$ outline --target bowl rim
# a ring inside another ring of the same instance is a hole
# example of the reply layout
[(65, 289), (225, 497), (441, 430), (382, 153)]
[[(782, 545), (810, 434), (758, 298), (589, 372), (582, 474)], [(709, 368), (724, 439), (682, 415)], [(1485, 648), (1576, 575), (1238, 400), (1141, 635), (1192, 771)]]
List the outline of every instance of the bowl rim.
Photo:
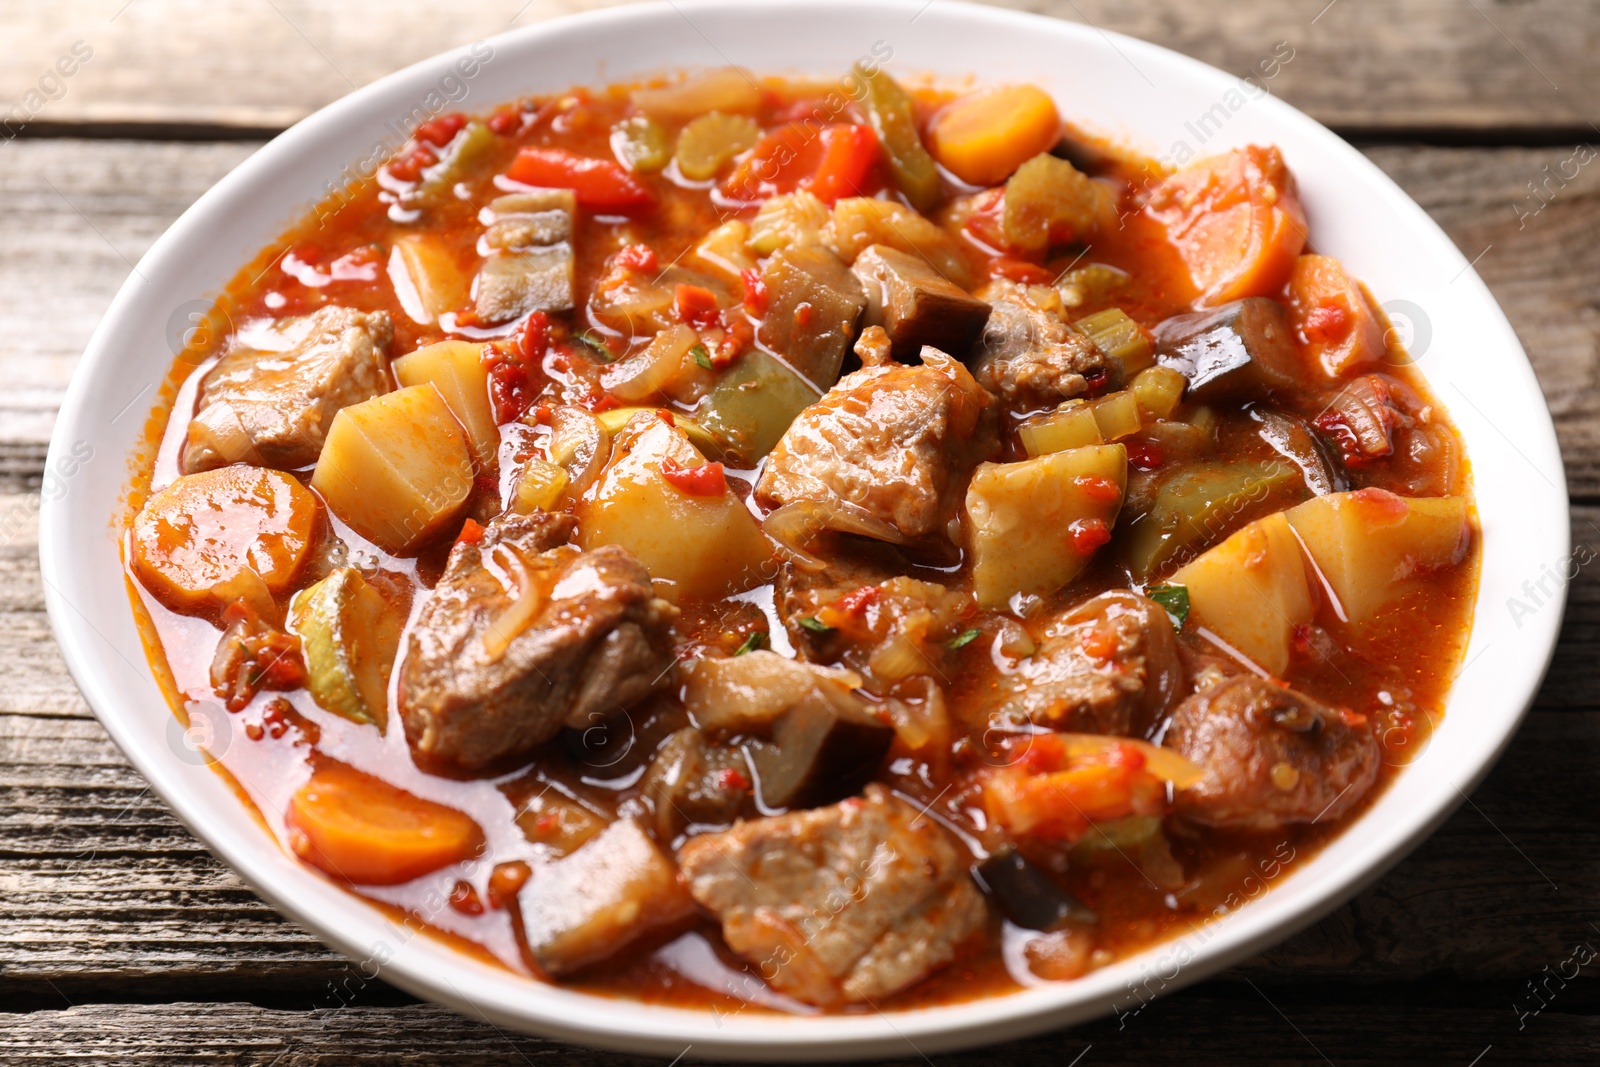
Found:
[[(1297, 893), (1285, 907), (1283, 886), (1210, 925), (1212, 932), (1186, 960), (1167, 959), (1192, 936), (1182, 934), (1077, 981), (952, 1004), (870, 1015), (724, 1016), (710, 1029), (703, 1009), (675, 1008), (616, 999), (541, 984), (479, 962), (433, 938), (403, 939), (389, 959), (375, 959), (374, 934), (396, 926), (371, 905), (285, 859), (271, 834), (234, 840), (222, 814), (195, 792), (195, 784), (126, 713), (131, 699), (96, 656), (97, 643), (111, 643), (64, 592), (76, 585), (67, 548), (73, 523), (105, 517), (104, 503), (70, 495), (42, 500), (38, 540), (47, 611), (70, 673), (108, 733), (180, 820), (281, 913), (394, 985), (490, 1022), (596, 1047), (672, 1055), (684, 1045), (707, 1057), (840, 1059), (889, 1054), (910, 1047), (920, 1054), (1027, 1036), (1115, 1011), (1136, 969), (1173, 966), (1157, 992), (1171, 992), (1247, 957), (1310, 924), (1375, 880), (1439, 825), (1491, 768), (1530, 706), (1554, 652), (1562, 612), (1545, 611), (1532, 621), (1528, 641), (1535, 658), (1518, 660), (1508, 702), (1472, 749), (1465, 774), (1384, 825), (1360, 846), (1366, 859), (1311, 886), (1291, 874)], [(199, 239), (209, 217), (236, 206), (249, 188), (341, 125), (377, 122), (386, 93), (435, 77), (466, 49), (453, 49), (406, 67), (329, 104), (279, 135), (204, 193), (145, 253), (95, 331), (64, 397), (46, 460), (48, 470), (83, 436), (96, 383), (114, 368), (116, 332), (185, 244)], [(1085, 25), (947, 0), (782, 0), (756, 5), (730, 0), (667, 0), (588, 12), (516, 29), (487, 39), (497, 49), (533, 48), (569, 35), (621, 32), (667, 17), (798, 13), (843, 19), (864, 13), (920, 14), (935, 7), (938, 20), (978, 20), (1012, 33), (1050, 33), (1079, 47), (1109, 47), (1214, 82), (1228, 74), (1160, 46)], [(1433, 243), (1482, 303), (1495, 348), (1512, 356), (1503, 369), (1539, 396), (1531, 365), (1503, 313), (1471, 265), (1438, 226), (1370, 160), (1305, 115), (1270, 94), (1255, 102), (1282, 121), (1311, 131), (1403, 219), (1413, 237)], [(1539, 458), (1538, 470), (1563, 471), (1551, 416), (1541, 399), (1520, 449)], [(1560, 528), (1543, 530), (1544, 548), (1565, 559), (1571, 548), (1564, 477), (1558, 499), (1539, 518)], [(1475, 462), (1490, 438), (1481, 432), (1471, 451)], [(1484, 590), (1480, 584), (1474, 620), (1482, 619)]]

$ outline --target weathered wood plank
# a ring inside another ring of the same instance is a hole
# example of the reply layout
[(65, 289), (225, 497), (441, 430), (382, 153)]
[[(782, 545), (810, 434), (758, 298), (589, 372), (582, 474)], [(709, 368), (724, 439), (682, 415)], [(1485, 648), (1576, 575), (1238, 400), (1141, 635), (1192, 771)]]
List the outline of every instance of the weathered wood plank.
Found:
[[(7, 33), (0, 43), (0, 107), (9, 108), (15, 124), (138, 123), (277, 129), (388, 72), (441, 50), (567, 13), (612, 5), (616, 0), (498, 0), (468, 6), (368, 0), (331, 6), (292, 0), (271, 4), (194, 4), (176, 0), (81, 0), (44, 6), (6, 0), (0, 11)], [(1584, 0), (1486, 0), (1466, 4), (1433, 0), (1349, 0), (1165, 2), (1135, 5), (1109, 0), (999, 0), (1006, 5), (1149, 39), (1244, 76), (1286, 41), (1294, 56), (1271, 85), (1275, 92), (1333, 126), (1365, 131), (1449, 129), (1541, 136), (1557, 130), (1586, 130), (1600, 77), (1591, 60), (1600, 30), (1600, 12)], [(60, 59), (73, 75), (54, 81), (50, 73)]]
[[(249, 143), (195, 144), (55, 140), (12, 143), (0, 175), (0, 196), (15, 209), (0, 217), (0, 239), (8, 253), (0, 259), (0, 330), (8, 339), (8, 387), (0, 396), (0, 492), (37, 488), (47, 434), (77, 358), (108, 302), (145, 249), (190, 202), (257, 147)], [(1600, 308), (1593, 296), (1593, 281), (1600, 276), (1600, 167), (1585, 167), (1535, 215), (1541, 201), (1528, 197), (1527, 182), (1543, 180), (1543, 167), (1559, 168), (1568, 149), (1455, 149), (1377, 145), (1368, 153), (1440, 221), (1469, 258), (1482, 254), (1477, 266), (1523, 338), (1556, 416), (1571, 489), (1576, 498), (1600, 499)]]
[[(1229, 990), (1210, 985), (1169, 997), (1120, 1022), (1115, 1017), (1020, 1042), (936, 1057), (937, 1063), (984, 1067), (1029, 1063), (1108, 1065), (1180, 1061), (1188, 1067), (1333, 1063), (1341, 1065), (1439, 1064), (1463, 1067), (1475, 1063), (1517, 1062), (1559, 1065), (1592, 1063), (1600, 1050), (1600, 1019), (1583, 1012), (1593, 1002), (1593, 991), (1574, 983), (1520, 1029), (1507, 1000), (1489, 991), (1490, 1003), (1424, 1001), (1405, 989), (1353, 997), (1334, 991), (1295, 991), (1267, 986)], [(239, 1003), (158, 1005), (94, 1005), (0, 1017), (0, 1060), (19, 1064), (57, 1062), (66, 1048), (77, 1058), (102, 1064), (191, 1063), (296, 1067), (421, 1063), (481, 1067), (558, 1063), (586, 1067), (662, 1067), (668, 1060), (579, 1049), (517, 1034), (427, 1004), (296, 1011)], [(908, 1041), (903, 1054), (875, 1062), (885, 1067), (918, 1067), (933, 1062)], [(678, 1063), (701, 1063), (691, 1045)]]

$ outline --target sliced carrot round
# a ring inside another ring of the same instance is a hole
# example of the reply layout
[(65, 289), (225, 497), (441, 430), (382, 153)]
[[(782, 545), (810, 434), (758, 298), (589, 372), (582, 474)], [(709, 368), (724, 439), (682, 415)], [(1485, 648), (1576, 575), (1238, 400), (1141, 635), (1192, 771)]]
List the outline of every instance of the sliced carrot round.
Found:
[(1009, 85), (965, 96), (951, 103), (934, 118), (929, 130), (929, 147), (935, 159), (959, 178), (974, 185), (996, 185), (1004, 181), (1023, 163), (1054, 146), (1061, 134), (1061, 119), (1052, 98), (1040, 88), (1030, 85)]
[(288, 589), (303, 564), (315, 535), (318, 504), (313, 494), (289, 474), (252, 466), (236, 465), (181, 477), (150, 497), (134, 521), (132, 546), (135, 570), (148, 589), (167, 606), (181, 611), (210, 604), (215, 592), (236, 587), (244, 572), (252, 572), (274, 596)]
[(1284, 285), (1306, 240), (1306, 220), (1293, 177), (1276, 147), (1250, 146), (1198, 161), (1168, 178), (1151, 193), (1148, 213), (1164, 227), (1168, 239), (1186, 265), (1204, 304), (1213, 306), (1244, 297), (1276, 295)]
[(485, 841), (479, 825), (463, 812), (417, 796), (343, 764), (325, 763), (316, 769), (309, 780), (292, 796), (286, 816), (292, 850), (303, 860), (334, 877), (354, 884), (385, 885), (399, 884), (478, 854)]

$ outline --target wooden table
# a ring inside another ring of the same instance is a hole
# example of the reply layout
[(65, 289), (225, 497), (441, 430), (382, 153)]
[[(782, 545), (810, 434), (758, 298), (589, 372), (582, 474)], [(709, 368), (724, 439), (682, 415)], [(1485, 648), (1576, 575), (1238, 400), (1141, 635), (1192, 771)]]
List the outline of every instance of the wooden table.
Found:
[[(320, 7), (282, 0), (203, 5), (172, 0), (105, 0), (46, 5), (0, 0), (0, 109), (15, 101), (0, 152), (0, 663), (0, 1055), (6, 1062), (427, 1063), (633, 1062), (508, 1033), (371, 983), (346, 1002), (331, 990), (351, 974), (344, 961), (262, 903), (165, 810), (100, 729), (66, 673), (47, 628), (36, 561), (36, 517), (46, 443), (63, 389), (99, 316), (142, 252), (194, 198), (287, 123), (383, 73), (440, 49), (591, 3), (508, 0), (460, 12), (454, 4), (370, 0)], [(1566, 166), (1578, 142), (1600, 141), (1600, 9), (1587, 0), (1169, 0), (1136, 6), (1116, 0), (1030, 0), (1016, 5), (1152, 39), (1242, 74), (1284, 40), (1295, 52), (1272, 89), (1353, 139), (1447, 229), (1504, 305), (1535, 364), (1560, 430), (1583, 568), (1573, 585), (1560, 649), (1536, 708), (1500, 766), (1436, 835), (1372, 889), (1272, 952), (1128, 1017), (938, 1061), (963, 1064), (1256, 1063), (1591, 1063), (1600, 1060), (1600, 961), (1564, 984), (1551, 975), (1600, 949), (1600, 647), (1600, 438), (1597, 339), (1600, 335), (1600, 165)], [(78, 42), (93, 54), (57, 83), (45, 73)], [(924, 1061), (909, 1045), (899, 1063)]]

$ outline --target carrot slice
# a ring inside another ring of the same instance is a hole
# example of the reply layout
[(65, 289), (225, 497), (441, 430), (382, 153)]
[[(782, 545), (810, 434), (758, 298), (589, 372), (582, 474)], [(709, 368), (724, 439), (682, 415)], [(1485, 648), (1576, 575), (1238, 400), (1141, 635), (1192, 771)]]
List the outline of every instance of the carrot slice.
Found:
[(1276, 295), (1286, 282), (1305, 243), (1306, 219), (1293, 178), (1276, 147), (1249, 146), (1197, 162), (1168, 178), (1152, 192), (1147, 211), (1165, 230), (1168, 240), (1186, 265), (1203, 304), (1213, 306), (1247, 296)]
[(292, 796), (286, 816), (292, 850), (303, 860), (333, 877), (356, 884), (396, 885), (477, 855), (485, 841), (479, 825), (463, 812), (414, 795), (343, 764), (328, 762), (317, 767), (308, 781)]
[(1336, 259), (1326, 256), (1307, 254), (1298, 257), (1289, 281), (1291, 315), (1308, 362), (1319, 364), (1325, 373), (1333, 377), (1378, 361), (1386, 353), (1385, 332), (1364, 293)]
[(1027, 160), (1051, 148), (1060, 137), (1061, 121), (1053, 100), (1044, 91), (1033, 85), (1010, 85), (972, 94), (954, 101), (934, 117), (929, 132), (929, 149), (938, 162), (964, 181), (983, 186), (998, 185)]
[(238, 587), (246, 571), (255, 574), (273, 596), (286, 591), (295, 579), (314, 539), (318, 506), (314, 495), (289, 474), (251, 466), (237, 465), (183, 476), (150, 497), (133, 524), (133, 563), (138, 576), (159, 601), (176, 610), (194, 610)]

